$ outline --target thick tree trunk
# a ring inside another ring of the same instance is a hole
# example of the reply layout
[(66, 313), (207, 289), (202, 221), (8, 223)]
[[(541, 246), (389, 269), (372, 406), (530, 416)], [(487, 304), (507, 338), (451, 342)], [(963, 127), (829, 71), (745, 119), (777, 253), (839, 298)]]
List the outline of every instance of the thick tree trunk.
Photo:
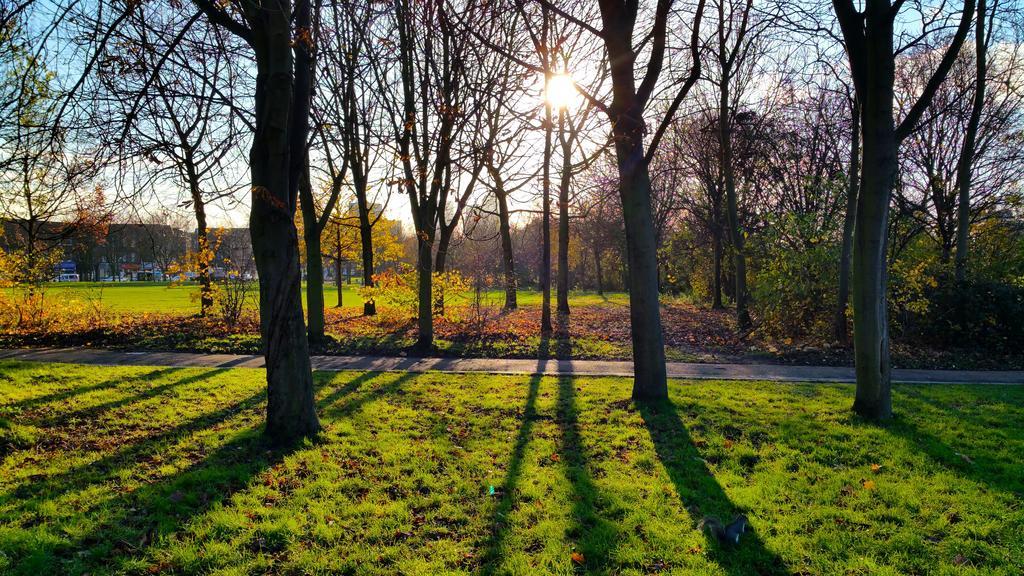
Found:
[(432, 239), (423, 232), (420, 232), (418, 243), (417, 269), (418, 275), (418, 338), (416, 348), (421, 352), (426, 353), (433, 350), (433, 329), (432, 284)]
[(515, 265), (508, 206), (506, 193), (504, 189), (503, 180), (494, 174), (498, 171), (493, 170), (491, 174), (495, 184), (495, 194), (498, 210), (505, 289), (505, 297), (504, 310), (513, 310), (517, 309), (517, 285), (515, 273)]
[(848, 183), (846, 207), (840, 252), (837, 304), (833, 325), (834, 338), (838, 342), (845, 345), (848, 341), (848, 328), (847, 311), (849, 299), (849, 286), (854, 227), (856, 216), (860, 178), (860, 107), (855, 101), (851, 111), (852, 118), (851, 131), (851, 144), (848, 163)]
[[(295, 197), (290, 184), (290, 154), (301, 154), (304, 147), (296, 149), (290, 145), (289, 133), (303, 120), (292, 117), (293, 63), (289, 20), (290, 2), (280, 0), (272, 7), (261, 8), (263, 25), (253, 31), (253, 43), (256, 54), (257, 72), (255, 103), (256, 126), (250, 153), (252, 193), (249, 223), (253, 252), (259, 276), (261, 333), (267, 370), (268, 396), (266, 434), (275, 441), (288, 442), (317, 432), (320, 428), (315, 409), (311, 368), (301, 301), (301, 281), (297, 231), (294, 222)], [(309, 23), (308, 0), (298, 0), (299, 23)]]
[[(212, 309), (214, 302), (210, 263), (204, 255), (200, 263), (199, 277), (200, 289), (200, 316), (207, 316)], [(197, 241), (199, 249), (203, 254), (209, 247), (208, 231), (204, 204), (201, 197), (197, 193), (193, 193), (193, 204), (197, 225)]]
[(563, 108), (559, 113), (559, 129), (562, 153), (562, 167), (560, 176), (559, 199), (558, 254), (557, 295), (557, 313), (567, 316), (570, 312), (568, 294), (569, 286), (569, 189), (571, 182), (572, 159), (571, 154), (572, 149), (571, 142), (564, 133), (566, 112)]
[(955, 271), (957, 281), (962, 282), (966, 279), (969, 257), (970, 211), (970, 194), (972, 175), (972, 166), (974, 158), (976, 141), (985, 99), (987, 68), (987, 48), (985, 36), (985, 0), (978, 0), (975, 33), (976, 71), (976, 87), (970, 115), (960, 156), (957, 175), (958, 193)]
[[(357, 199), (360, 225), (361, 252), (363, 275), (363, 287), (373, 287), (374, 262), (371, 218), (364, 187), (364, 193)], [(372, 316), (376, 314), (375, 302), (372, 300), (364, 302), (363, 316)]]
[(618, 120), (613, 125), (617, 165), (620, 179), (619, 188), (625, 225), (634, 374), (633, 398), (639, 400), (655, 400), (667, 398), (667, 387), (665, 357), (659, 303), (655, 231), (651, 203), (651, 183), (643, 148), (643, 123), (640, 110), (635, 98), (625, 102), (620, 99), (624, 94), (616, 98), (619, 109)]
[(303, 233), (306, 252), (306, 273), (307, 333), (310, 342), (319, 342), (324, 339), (325, 321), (324, 310), (325, 306), (323, 288), (323, 259), (321, 249), (321, 231), (318, 225), (318, 220), (309, 177), (308, 162), (304, 169), (299, 185), (299, 203), (301, 208), (303, 220)]
[(735, 295), (737, 326), (740, 331), (748, 330), (752, 325), (748, 307), (748, 295), (746, 283), (746, 274), (745, 239), (739, 218), (738, 198), (735, 183), (731, 134), (731, 120), (729, 110), (729, 78), (727, 69), (723, 69), (723, 77), (720, 88), (719, 116), (720, 168), (723, 172), (726, 196), (726, 208), (727, 222), (732, 241), (734, 257)]
[(861, 186), (856, 209), (853, 260), (854, 341), (857, 382), (854, 410), (863, 417), (874, 420), (890, 418), (891, 414), (891, 382), (886, 290), (887, 284), (886, 256), (889, 207), (898, 167), (897, 151), (898, 143), (895, 130), (893, 110), (894, 94), (894, 66), (892, 42), (892, 19), (867, 37), (868, 61), (875, 66), (864, 78), (863, 94), (857, 93), (862, 109), (862, 132), (863, 158)]

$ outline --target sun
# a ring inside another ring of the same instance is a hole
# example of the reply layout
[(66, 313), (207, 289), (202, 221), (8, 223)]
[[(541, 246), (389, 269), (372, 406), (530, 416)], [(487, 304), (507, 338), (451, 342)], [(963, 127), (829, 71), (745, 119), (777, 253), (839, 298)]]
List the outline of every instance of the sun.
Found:
[(578, 100), (579, 94), (570, 75), (564, 72), (553, 75), (548, 81), (545, 96), (548, 105), (555, 109), (563, 109), (573, 106)]

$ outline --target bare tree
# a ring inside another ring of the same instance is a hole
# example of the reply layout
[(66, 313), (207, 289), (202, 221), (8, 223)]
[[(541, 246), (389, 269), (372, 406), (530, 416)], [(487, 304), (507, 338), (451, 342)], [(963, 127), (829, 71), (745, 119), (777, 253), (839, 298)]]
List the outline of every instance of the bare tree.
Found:
[(965, 0), (959, 24), (939, 64), (926, 81), (919, 96), (898, 126), (894, 114), (894, 91), (896, 51), (894, 22), (905, 4), (902, 0), (867, 0), (861, 12), (852, 0), (833, 0), (832, 4), (843, 34), (858, 101), (861, 107), (862, 157), (862, 176), (855, 223), (853, 261), (854, 338), (857, 387), (854, 411), (867, 419), (888, 419), (891, 415), (891, 375), (886, 297), (886, 254), (889, 205), (898, 168), (898, 146), (916, 126), (951, 67), (969, 31), (974, 11), (974, 0)]

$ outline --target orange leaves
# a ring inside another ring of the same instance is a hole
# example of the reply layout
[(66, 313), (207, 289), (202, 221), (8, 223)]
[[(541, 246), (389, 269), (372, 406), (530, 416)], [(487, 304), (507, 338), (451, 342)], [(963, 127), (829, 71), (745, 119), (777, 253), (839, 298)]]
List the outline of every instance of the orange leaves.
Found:
[(862, 485), (865, 490), (874, 490), (876, 487), (876, 483), (872, 480), (862, 480)]
[(560, 462), (560, 458), (559, 454), (555, 453), (551, 453), (550, 460), (555, 463)]
[(583, 565), (585, 562), (585, 558), (582, 553), (577, 551), (572, 551), (571, 558), (572, 562), (578, 565)]
[(870, 467), (872, 472), (877, 474), (881, 471), (882, 467), (881, 465), (872, 463)]

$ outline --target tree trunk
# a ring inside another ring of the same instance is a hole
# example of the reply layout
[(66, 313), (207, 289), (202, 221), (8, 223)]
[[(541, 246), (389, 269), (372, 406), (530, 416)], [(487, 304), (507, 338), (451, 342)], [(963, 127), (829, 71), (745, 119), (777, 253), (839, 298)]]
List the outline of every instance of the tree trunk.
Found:
[(200, 291), (200, 316), (208, 316), (214, 304), (212, 280), (210, 270), (210, 263), (204, 255), (209, 248), (208, 233), (205, 211), (205, 206), (198, 194), (193, 194), (193, 204), (197, 225), (197, 243), (201, 254), (199, 275)]
[(727, 68), (723, 68), (723, 77), (721, 81), (719, 110), (720, 168), (723, 172), (726, 196), (726, 208), (727, 222), (733, 246), (735, 277), (735, 295), (737, 326), (740, 331), (748, 330), (752, 324), (748, 308), (748, 296), (746, 282), (745, 240), (739, 217), (738, 201), (735, 180), (731, 135), (731, 120), (729, 110), (729, 77)]
[(420, 352), (426, 353), (432, 351), (433, 345), (433, 320), (432, 297), (432, 239), (426, 233), (421, 231), (418, 238), (418, 254), (417, 259), (418, 281), (418, 327), (419, 331), (416, 347)]
[(325, 321), (324, 310), (325, 306), (323, 290), (323, 261), (321, 249), (321, 236), (309, 176), (308, 162), (304, 169), (299, 185), (299, 203), (301, 208), (303, 220), (303, 233), (306, 250), (306, 296), (308, 325), (307, 330), (309, 342), (319, 342), (324, 339)]
[(551, 241), (550, 218), (551, 214), (550, 191), (550, 168), (552, 153), (552, 118), (550, 105), (545, 105), (545, 139), (543, 163), (542, 202), (542, 259), (540, 275), (540, 280), (542, 295), (542, 306), (541, 329), (542, 334), (548, 334), (552, 333), (551, 312)]
[(866, 44), (868, 60), (876, 66), (865, 77), (863, 94), (858, 93), (862, 110), (862, 129), (863, 159), (861, 187), (857, 202), (854, 237), (853, 265), (854, 342), (857, 383), (854, 410), (862, 417), (875, 420), (889, 418), (891, 414), (891, 382), (886, 290), (887, 280), (886, 256), (889, 206), (898, 167), (897, 146), (893, 112), (894, 92), (894, 68), (892, 40), (892, 22), (890, 18), (877, 34), (869, 34)]
[(655, 400), (667, 398), (667, 386), (665, 358), (659, 303), (655, 233), (651, 202), (651, 184), (647, 164), (644, 160), (643, 141), (643, 123), (639, 106), (634, 97), (624, 102), (626, 94), (617, 95), (619, 109), (618, 120), (613, 125), (617, 165), (620, 179), (619, 188), (625, 227), (634, 375), (633, 398), (639, 400)]
[(337, 227), (336, 234), (335, 256), (334, 260), (335, 264), (335, 279), (337, 290), (337, 301), (336, 308), (341, 309), (343, 306), (343, 291), (342, 268), (342, 261), (341, 230), (340, 223)]
[(566, 111), (562, 108), (559, 112), (559, 131), (562, 153), (562, 168), (560, 176), (559, 201), (558, 252), (557, 299), (557, 313), (567, 316), (570, 312), (568, 294), (569, 286), (569, 189), (571, 182), (572, 151), (571, 142), (564, 133)]
[(970, 212), (970, 195), (972, 172), (976, 141), (985, 98), (987, 69), (987, 48), (985, 36), (985, 0), (978, 0), (975, 33), (976, 69), (976, 87), (971, 112), (966, 130), (957, 173), (958, 195), (957, 217), (958, 221), (956, 241), (955, 274), (958, 282), (963, 282), (966, 278), (969, 256)]
[[(373, 287), (374, 259), (373, 249), (371, 217), (365, 192), (357, 198), (360, 226), (361, 253), (363, 274), (363, 286), (368, 288)], [(371, 300), (364, 302), (363, 316), (374, 316), (376, 312), (375, 301)]]
[(713, 298), (712, 309), (720, 310), (724, 308), (722, 296), (722, 265), (723, 255), (722, 236), (720, 227), (716, 227), (719, 228), (712, 233), (713, 249)]
[(859, 105), (855, 101), (851, 109), (852, 124), (851, 129), (851, 144), (848, 165), (848, 187), (839, 265), (837, 304), (834, 320), (834, 337), (837, 342), (845, 345), (848, 341), (848, 328), (847, 311), (849, 299), (849, 281), (854, 228), (856, 217), (860, 176), (860, 132), (861, 128), (860, 117), (861, 113)]
[[(294, 222), (295, 197), (290, 184), (290, 154), (301, 154), (304, 147), (297, 149), (290, 145), (289, 133), (302, 119), (292, 117), (293, 63), (289, 19), (290, 3), (284, 0), (271, 7), (261, 7), (262, 17), (252, 34), (257, 66), (255, 109), (256, 124), (250, 154), (252, 193), (249, 223), (253, 252), (259, 276), (261, 333), (267, 370), (268, 394), (266, 434), (275, 441), (288, 442), (317, 432), (320, 428), (315, 409), (311, 368), (301, 301), (301, 281), (297, 232)], [(310, 22), (308, 0), (300, 0), (296, 5), (299, 25)]]
[(504, 310), (515, 310), (517, 306), (517, 285), (515, 271), (514, 256), (507, 198), (502, 179), (496, 170), (491, 170), (491, 175), (495, 185), (495, 194), (498, 210), (505, 288), (505, 297)]
[(596, 287), (598, 295), (603, 295), (604, 292), (603, 287), (603, 274), (601, 258), (601, 251), (595, 244), (594, 250), (594, 254), (596, 278)]

